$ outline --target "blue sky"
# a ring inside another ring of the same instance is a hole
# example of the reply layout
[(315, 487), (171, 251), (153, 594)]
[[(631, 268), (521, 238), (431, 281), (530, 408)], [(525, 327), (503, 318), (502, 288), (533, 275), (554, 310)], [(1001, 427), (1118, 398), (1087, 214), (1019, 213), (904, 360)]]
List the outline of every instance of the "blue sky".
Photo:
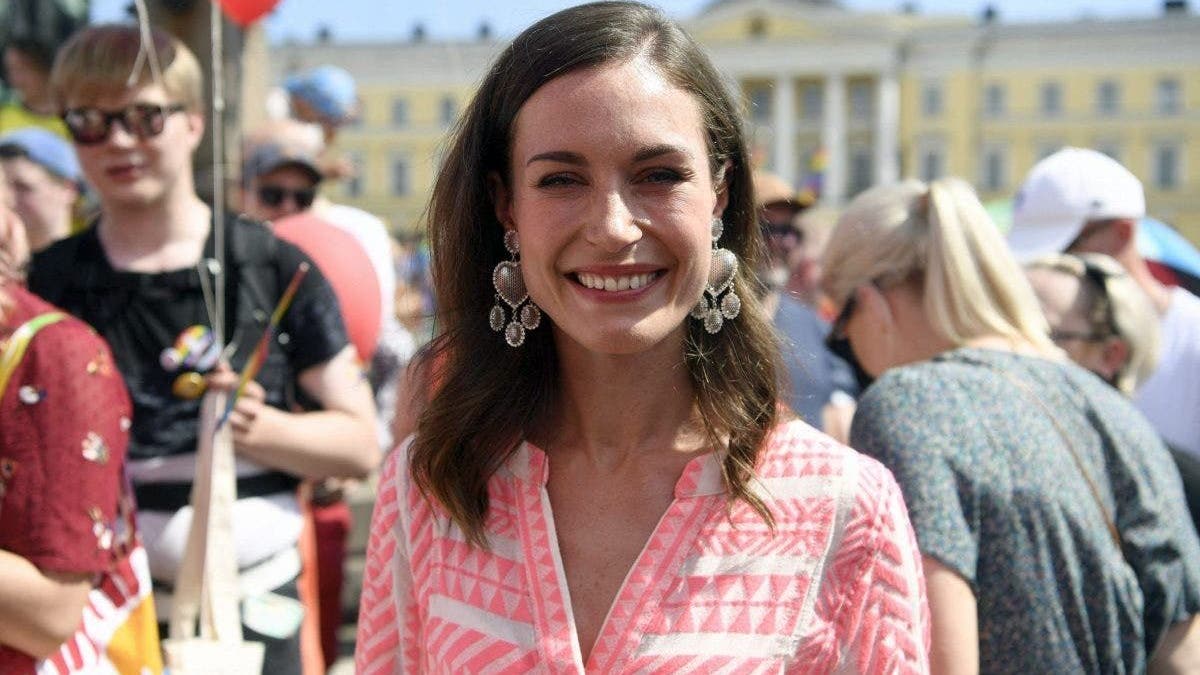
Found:
[[(309, 41), (321, 25), (329, 25), (336, 40), (383, 40), (408, 38), (415, 24), (422, 23), (430, 39), (472, 37), (485, 20), (498, 35), (513, 35), (529, 24), (559, 9), (578, 3), (565, 0), (282, 0), (265, 23), (273, 41), (289, 39)], [(1097, 18), (1152, 16), (1161, 12), (1162, 0), (992, 0), (1004, 22), (1077, 19), (1086, 16)], [(983, 0), (912, 0), (922, 13), (978, 15), (987, 2)], [(650, 0), (675, 18), (686, 18), (697, 13), (711, 0)], [(116, 20), (122, 18), (130, 0), (92, 0), (93, 18), (99, 20)], [(843, 4), (851, 9), (871, 11), (894, 11), (903, 4), (902, 0), (843, 0)]]

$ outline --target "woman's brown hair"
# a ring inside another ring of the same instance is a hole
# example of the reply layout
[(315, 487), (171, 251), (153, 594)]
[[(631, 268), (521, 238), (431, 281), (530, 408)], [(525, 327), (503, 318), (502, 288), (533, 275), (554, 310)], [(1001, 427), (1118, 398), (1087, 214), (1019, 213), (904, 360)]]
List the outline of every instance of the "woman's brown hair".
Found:
[(684, 360), (696, 393), (696, 403), (714, 448), (729, 443), (723, 459), (723, 475), (731, 501), (742, 499), (771, 524), (772, 516), (750, 485), (758, 449), (776, 420), (778, 352), (773, 332), (757, 301), (752, 272), (763, 254), (752, 198), (751, 174), (738, 111), (724, 83), (697, 43), (655, 9), (635, 2), (599, 2), (566, 9), (540, 21), (519, 35), (495, 62), (456, 126), (427, 213), (439, 332), (421, 356), (420, 366), (435, 385), (431, 400), (421, 416), (409, 454), (414, 482), (440, 505), (473, 543), (485, 546), (484, 523), (488, 508), (487, 481), (518, 448), (526, 431), (545, 419), (558, 395), (558, 361), (549, 325), (528, 333), (523, 347), (512, 349), (489, 327), (488, 314), (493, 303), (492, 268), (507, 256), (486, 181), (491, 174), (508, 183), (513, 122), (525, 101), (551, 79), (583, 69), (643, 57), (678, 87), (692, 94), (700, 105), (714, 181), (729, 191), (721, 245), (735, 252), (740, 262), (734, 289), (743, 301), (742, 314), (711, 336), (698, 321), (688, 319)]

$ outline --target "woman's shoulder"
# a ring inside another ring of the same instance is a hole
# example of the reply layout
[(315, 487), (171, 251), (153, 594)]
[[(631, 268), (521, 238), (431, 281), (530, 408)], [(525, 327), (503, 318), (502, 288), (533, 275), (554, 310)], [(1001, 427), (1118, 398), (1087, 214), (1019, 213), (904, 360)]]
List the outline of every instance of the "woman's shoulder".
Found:
[[(812, 491), (823, 492), (832, 498), (850, 497), (855, 502), (896, 484), (891, 472), (880, 462), (843, 444), (797, 419), (785, 422), (777, 426), (768, 436), (758, 462), (757, 479), (767, 487), (766, 493), (771, 496), (785, 495), (800, 487), (806, 492)], [(790, 486), (792, 490), (778, 489)]]
[(86, 323), (53, 305), (18, 285), (8, 285), (3, 289), (9, 304), (5, 312), (1, 336), (4, 345), (21, 326), (35, 327), (35, 339), (31, 338), (25, 346), (23, 361), (33, 364), (39, 369), (68, 369), (81, 359), (91, 364), (98, 359), (105, 364), (111, 361), (111, 353), (106, 342)]

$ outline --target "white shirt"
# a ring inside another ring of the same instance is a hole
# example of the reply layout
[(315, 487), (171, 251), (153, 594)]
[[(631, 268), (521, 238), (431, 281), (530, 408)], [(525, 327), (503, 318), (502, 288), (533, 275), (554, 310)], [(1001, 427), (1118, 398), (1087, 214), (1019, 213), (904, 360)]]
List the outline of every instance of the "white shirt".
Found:
[(1177, 287), (1172, 289), (1170, 303), (1161, 324), (1161, 350), (1159, 363), (1154, 373), (1135, 394), (1135, 405), (1143, 412), (1166, 442), (1194, 456), (1200, 457), (1200, 299), (1183, 289)]

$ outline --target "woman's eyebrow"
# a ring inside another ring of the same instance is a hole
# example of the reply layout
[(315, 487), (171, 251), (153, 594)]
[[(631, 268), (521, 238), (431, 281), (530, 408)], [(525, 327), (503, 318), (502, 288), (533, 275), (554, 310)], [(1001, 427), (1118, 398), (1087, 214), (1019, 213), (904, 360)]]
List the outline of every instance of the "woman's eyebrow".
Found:
[(668, 144), (658, 144), (639, 150), (634, 156), (634, 161), (639, 162), (669, 154), (680, 154), (690, 159), (693, 158), (692, 153), (685, 148), (679, 146)]
[(537, 161), (550, 161), (582, 166), (587, 163), (583, 156), (577, 153), (568, 151), (550, 151), (531, 156), (525, 165), (528, 166)]

